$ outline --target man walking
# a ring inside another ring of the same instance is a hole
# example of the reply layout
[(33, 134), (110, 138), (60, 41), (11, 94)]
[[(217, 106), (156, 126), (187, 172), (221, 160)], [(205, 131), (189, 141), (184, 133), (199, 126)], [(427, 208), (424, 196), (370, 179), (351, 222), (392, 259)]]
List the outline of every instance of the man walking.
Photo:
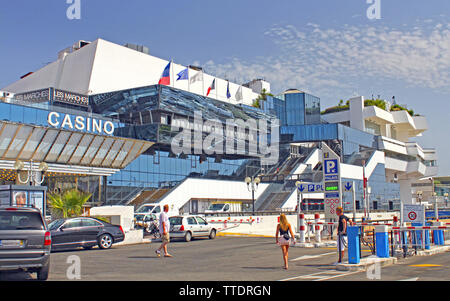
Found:
[(345, 245), (343, 245), (347, 243), (347, 226), (350, 219), (346, 216), (343, 213), (343, 208), (339, 206), (336, 210), (336, 213), (339, 219), (337, 232), (337, 242), (338, 254), (339, 258), (337, 263), (335, 264), (341, 263), (345, 253)]
[(168, 212), (169, 208), (167, 204), (163, 206), (163, 211), (160, 215), (159, 220), (159, 229), (161, 236), (162, 240), (162, 244), (161, 245), (155, 252), (156, 253), (158, 257), (160, 257), (161, 251), (162, 248), (164, 252), (164, 257), (174, 257), (168, 253), (167, 250), (167, 245), (170, 241), (169, 231), (170, 229), (170, 225), (167, 212)]

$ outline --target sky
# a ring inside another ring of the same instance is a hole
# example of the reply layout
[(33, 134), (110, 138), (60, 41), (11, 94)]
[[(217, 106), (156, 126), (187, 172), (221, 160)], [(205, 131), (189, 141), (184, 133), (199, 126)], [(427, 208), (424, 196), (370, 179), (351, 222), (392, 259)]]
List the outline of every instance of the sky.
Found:
[[(320, 97), (322, 109), (337, 104), (340, 99), (346, 100), (357, 95), (391, 100), (394, 95), (398, 104), (405, 104), (416, 113), (427, 117), (429, 128), (422, 137), (414, 138), (425, 148), (436, 148), (439, 156), (439, 175), (450, 175), (450, 161), (446, 155), (450, 147), (450, 7), (449, 0), (315, 0), (225, 0), (167, 0), (163, 1), (145, 0), (18, 0), (10, 1), (2, 0), (0, 4), (0, 65), (0, 87), (6, 86), (28, 72), (36, 70), (57, 59), (57, 52), (80, 40), (92, 41), (101, 38), (120, 44), (131, 43), (148, 46), (152, 55), (187, 65), (202, 65), (207, 73), (242, 83), (262, 77), (271, 83), (272, 93), (277, 94), (289, 88), (296, 88)], [(80, 19), (68, 19), (67, 10), (78, 2), (80, 6)], [(379, 3), (378, 19), (370, 18), (375, 3)]]

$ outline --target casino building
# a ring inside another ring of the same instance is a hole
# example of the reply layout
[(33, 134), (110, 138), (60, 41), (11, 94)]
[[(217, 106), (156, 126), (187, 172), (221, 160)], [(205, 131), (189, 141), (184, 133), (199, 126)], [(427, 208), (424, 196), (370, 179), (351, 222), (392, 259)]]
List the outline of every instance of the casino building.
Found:
[[(41, 179), (31, 184), (48, 186), (50, 192), (75, 186), (93, 194), (93, 204), (117, 204), (166, 203), (185, 212), (202, 212), (211, 201), (242, 201), (244, 210), (250, 208), (252, 197), (243, 178), (258, 176), (262, 179), (255, 193), (256, 210), (294, 209), (296, 200), (295, 185), (296, 180), (318, 183), (322, 181), (320, 142), (325, 142), (342, 158), (342, 178), (356, 182), (358, 200), (362, 198), (363, 171), (371, 188), (369, 206), (374, 209), (397, 209), (400, 198), (411, 203), (411, 183), (421, 177), (437, 174), (436, 153), (433, 149), (424, 149), (410, 139), (427, 130), (426, 119), (421, 116), (409, 116), (407, 112), (391, 112), (370, 106), (365, 107), (363, 97), (351, 99), (349, 111), (321, 115), (320, 99), (298, 90), (289, 90), (275, 97), (267, 96), (260, 103), (260, 108), (252, 107), (253, 102), (264, 90), (270, 93), (270, 84), (260, 79), (241, 85), (206, 74), (200, 67), (170, 63), (170, 85), (158, 85), (162, 72), (170, 62), (150, 55), (147, 47), (128, 44), (124, 46), (99, 39), (92, 42), (80, 41), (58, 53), (57, 60), (34, 72), (29, 72), (19, 80), (2, 89), (0, 108), (0, 184), (20, 184), (27, 174), (34, 173)], [(320, 209), (323, 204), (323, 193), (304, 194), (304, 209)], [(180, 151), (174, 152), (173, 142), (188, 127), (201, 133), (181, 136), (190, 142)], [(215, 137), (216, 124), (227, 125), (230, 120), (236, 122), (229, 128), (223, 127)], [(241, 151), (226, 151), (228, 144), (235, 147), (241, 143)], [(260, 151), (263, 140), (270, 148), (269, 152)], [(182, 72), (187, 72), (187, 80), (176, 80)], [(243, 121), (244, 127), (236, 126), (237, 121)], [(253, 121), (259, 122), (255, 128), (251, 127)], [(267, 156), (277, 159), (268, 162)], [(264, 129), (260, 120), (268, 124)], [(360, 202), (356, 207), (361, 208), (365, 205)], [(213, 142), (206, 148), (205, 141)]]

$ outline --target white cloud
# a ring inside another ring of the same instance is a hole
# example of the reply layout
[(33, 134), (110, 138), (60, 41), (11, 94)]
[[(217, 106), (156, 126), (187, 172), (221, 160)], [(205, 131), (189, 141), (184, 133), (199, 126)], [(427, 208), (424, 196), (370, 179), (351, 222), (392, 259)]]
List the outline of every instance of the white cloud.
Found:
[(208, 61), (204, 65), (208, 72), (221, 76), (225, 75), (242, 82), (261, 77), (272, 83), (273, 91), (278, 92), (288, 88), (297, 88), (314, 93), (319, 96), (330, 96), (341, 97), (343, 93), (351, 94), (361, 81), (400, 81), (406, 86), (430, 88), (450, 92), (450, 23), (440, 22), (434, 25), (428, 20), (429, 25), (417, 27), (411, 29), (368, 26), (359, 27), (346, 25), (341, 28), (328, 29), (311, 23), (300, 29), (292, 25), (275, 25), (264, 33), (277, 45), (278, 51), (269, 57), (256, 57), (252, 59), (235, 58), (226, 63)]

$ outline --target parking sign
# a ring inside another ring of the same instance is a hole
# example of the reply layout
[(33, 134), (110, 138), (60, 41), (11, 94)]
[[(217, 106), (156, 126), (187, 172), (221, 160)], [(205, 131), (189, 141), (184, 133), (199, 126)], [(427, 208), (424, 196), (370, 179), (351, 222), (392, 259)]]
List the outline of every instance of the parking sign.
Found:
[(324, 143), (322, 143), (322, 149), (323, 175), (324, 201), (325, 219), (330, 220), (337, 220), (336, 212), (336, 208), (342, 204), (341, 192), (340, 169), (340, 157)]

